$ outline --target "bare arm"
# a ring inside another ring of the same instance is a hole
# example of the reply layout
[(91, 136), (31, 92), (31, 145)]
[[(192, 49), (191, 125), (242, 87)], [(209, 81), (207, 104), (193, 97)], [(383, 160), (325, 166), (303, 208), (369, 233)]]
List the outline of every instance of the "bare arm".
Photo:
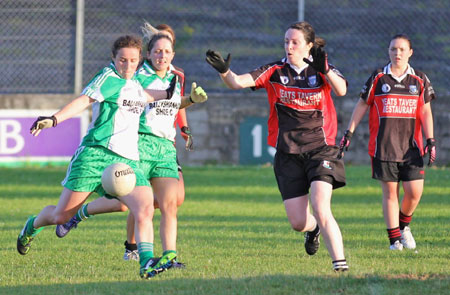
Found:
[(347, 129), (344, 134), (344, 135), (341, 140), (339, 146), (340, 151), (337, 159), (341, 159), (344, 155), (344, 150), (348, 151), (353, 133), (360, 122), (364, 116), (369, 106), (364, 100), (360, 98), (354, 109), (349, 123)]
[(343, 96), (346, 94), (347, 90), (347, 84), (345, 80), (334, 72), (335, 71), (331, 70), (325, 75), (327, 79), (327, 80), (330, 84), (334, 93), (338, 96)]
[(431, 103), (425, 103), (422, 108), (421, 118), (422, 127), (424, 131), (425, 139), (434, 138), (433, 119), (431, 107)]
[(160, 100), (168, 99), (168, 94), (166, 90), (159, 90), (145, 89), (145, 93), (147, 98), (147, 101), (148, 103)]
[(360, 98), (354, 109), (350, 120), (347, 129), (348, 130), (353, 133), (360, 122), (364, 116), (369, 106), (364, 100)]
[(235, 74), (233, 71), (229, 70), (228, 71), (220, 75), (221, 78), (227, 86), (231, 89), (241, 89), (256, 86), (255, 82), (250, 74), (248, 73), (240, 75)]
[(66, 120), (75, 116), (83, 111), (93, 103), (94, 101), (93, 99), (85, 95), (81, 95), (69, 103), (56, 113), (54, 115), (57, 120), (58, 124)]
[(180, 110), (189, 107), (194, 104), (190, 99), (190, 97), (188, 96), (183, 96), (181, 99), (181, 101)]

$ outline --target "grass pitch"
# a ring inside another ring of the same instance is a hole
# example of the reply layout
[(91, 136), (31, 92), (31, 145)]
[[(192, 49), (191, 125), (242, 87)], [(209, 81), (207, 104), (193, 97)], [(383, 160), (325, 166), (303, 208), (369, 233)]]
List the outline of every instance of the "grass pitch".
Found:
[[(28, 215), (37, 214), (45, 205), (56, 204), (62, 189), (59, 183), (64, 177), (66, 167), (22, 168), (0, 168), (0, 294), (241, 294), (448, 294), (450, 287), (450, 168), (427, 169), (424, 195), (415, 213), (411, 227), (417, 243), (417, 251), (392, 252), (387, 249), (389, 245), (382, 214), (381, 189), (377, 181), (370, 179), (370, 166), (348, 166), (347, 171), (347, 186), (334, 192), (332, 203), (333, 211), (343, 233), (346, 256), (351, 270), (344, 274), (333, 274), (330, 258), (323, 242), (317, 254), (311, 257), (305, 253), (302, 234), (292, 231), (287, 220), (271, 167), (185, 167), (186, 200), (179, 210), (178, 249), (180, 261), (186, 263), (187, 268), (183, 270), (170, 270), (148, 281), (140, 280), (138, 273), (138, 262), (122, 260), (124, 241), (126, 237), (126, 213), (98, 215), (82, 223), (65, 238), (60, 239), (55, 236), (55, 226), (47, 227), (37, 236), (28, 255), (20, 256), (16, 249), (16, 239)], [(157, 233), (155, 239), (156, 254), (161, 255), (160, 241)], [(154, 219), (155, 233), (159, 230), (159, 211)]]

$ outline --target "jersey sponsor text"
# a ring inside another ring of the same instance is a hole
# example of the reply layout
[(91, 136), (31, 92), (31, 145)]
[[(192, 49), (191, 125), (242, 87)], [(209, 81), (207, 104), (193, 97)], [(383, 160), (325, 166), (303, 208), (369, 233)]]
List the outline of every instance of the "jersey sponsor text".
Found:
[(312, 107), (315, 109), (320, 109), (323, 97), (321, 92), (312, 92), (292, 91), (288, 91), (280, 88), (279, 93), (279, 97), (281, 102), (287, 105), (297, 106), (302, 107)]
[(383, 117), (391, 117), (395, 116), (406, 117), (415, 117), (416, 113), (417, 105), (417, 98), (412, 98), (390, 97), (386, 97), (381, 99), (382, 107), (382, 112), (380, 115)]

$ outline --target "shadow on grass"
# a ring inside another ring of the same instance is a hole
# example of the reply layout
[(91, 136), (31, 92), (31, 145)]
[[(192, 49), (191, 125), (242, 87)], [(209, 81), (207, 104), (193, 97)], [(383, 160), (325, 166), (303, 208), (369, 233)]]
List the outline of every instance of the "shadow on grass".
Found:
[[(357, 277), (350, 274), (337, 274), (310, 276), (301, 275), (297, 276), (279, 274), (275, 275), (267, 275), (239, 278), (200, 279), (176, 278), (171, 269), (171, 274), (164, 273), (148, 281), (141, 280), (110, 282), (76, 283), (44, 285), (35, 285), (0, 287), (0, 294), (66, 294), (165, 294), (212, 294), (217, 295), (228, 294), (359, 294), (428, 294), (431, 290), (433, 294), (448, 294), (449, 282), (449, 277), (443, 276), (426, 276), (404, 275), (387, 277), (371, 276)], [(181, 271), (175, 271), (175, 276), (179, 275)]]

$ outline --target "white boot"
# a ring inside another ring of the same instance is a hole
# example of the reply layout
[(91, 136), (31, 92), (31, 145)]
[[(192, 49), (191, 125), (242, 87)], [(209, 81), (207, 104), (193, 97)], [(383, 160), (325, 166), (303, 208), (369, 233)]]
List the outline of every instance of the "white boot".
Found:
[(412, 234), (409, 226), (405, 226), (404, 230), (400, 230), (401, 234), (401, 242), (404, 247), (408, 249), (415, 249), (416, 247), (416, 243)]
[(403, 250), (403, 246), (401, 242), (397, 240), (394, 244), (390, 245), (390, 250), (396, 250), (401, 251)]

